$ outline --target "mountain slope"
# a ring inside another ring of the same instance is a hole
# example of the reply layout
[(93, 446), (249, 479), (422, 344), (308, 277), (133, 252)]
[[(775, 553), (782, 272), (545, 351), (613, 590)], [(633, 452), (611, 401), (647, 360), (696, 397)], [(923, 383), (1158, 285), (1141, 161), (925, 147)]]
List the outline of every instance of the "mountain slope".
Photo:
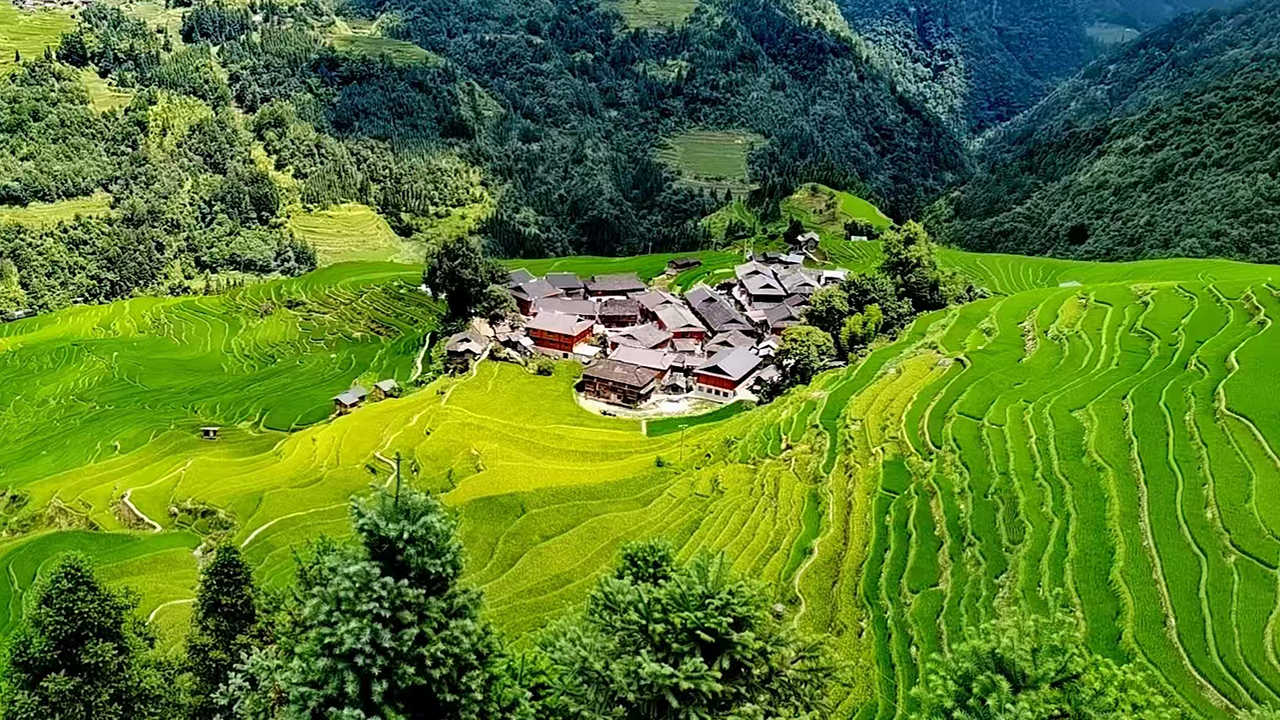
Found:
[(1185, 16), (1089, 66), (1034, 109), (995, 133), (980, 150), (977, 176), (934, 209), (931, 225), (944, 240), (972, 249), (1110, 259), (1164, 256), (1220, 256), (1272, 262), (1280, 260), (1274, 229), (1280, 221), (1280, 11), (1278, 0), (1262, 0), (1233, 11)]
[(1105, 30), (1122, 37), (1157, 26), (1179, 13), (1227, 4), (1222, 0), (1072, 0), (1048, 3), (1037, 0), (924, 0), (910, 3), (899, 0), (839, 0), (852, 28), (866, 39), (876, 57), (908, 89), (937, 112), (979, 130), (1004, 122), (1035, 103), (1063, 79), (1072, 75), (1097, 55), (1101, 44), (1111, 42)]

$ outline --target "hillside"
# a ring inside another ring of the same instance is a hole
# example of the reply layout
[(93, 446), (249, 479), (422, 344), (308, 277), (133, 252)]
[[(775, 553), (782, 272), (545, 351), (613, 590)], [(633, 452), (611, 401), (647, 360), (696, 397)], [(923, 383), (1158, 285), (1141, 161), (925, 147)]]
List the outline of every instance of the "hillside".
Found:
[[(1280, 554), (1280, 516), (1268, 498), (1280, 475), (1272, 454), (1280, 437), (1280, 418), (1265, 400), (1278, 390), (1267, 359), (1275, 351), (1275, 268), (1217, 261), (1161, 261), (1113, 265), (945, 251), (940, 259), (1000, 294), (991, 299), (922, 317), (897, 340), (878, 345), (865, 359), (761, 408), (675, 433), (646, 436), (637, 421), (589, 415), (571, 400), (572, 365), (545, 379), (510, 365), (485, 363), (472, 375), (412, 388), (418, 355), (435, 310), (414, 288), (416, 268), (386, 264), (347, 264), (210, 298), (133, 300), (0, 325), (0, 387), (23, 389), (0, 396), (0, 432), (19, 441), (0, 448), (9, 534), (0, 545), (9, 628), (41, 564), (64, 548), (79, 548), (100, 559), (112, 581), (139, 589), (144, 607), (173, 643), (186, 621), (197, 562), (190, 552), (210, 533), (229, 533), (270, 586), (288, 581), (296, 544), (319, 533), (344, 533), (346, 497), (390, 479), (389, 459), (399, 451), (415, 484), (438, 491), (460, 515), (470, 580), (485, 591), (492, 620), (516, 635), (541, 626), (579, 599), (626, 539), (663, 535), (688, 555), (699, 549), (724, 550), (739, 570), (773, 583), (805, 628), (829, 634), (857, 671), (836, 717), (890, 717), (909, 708), (918, 659), (989, 615), (997, 595), (1042, 607), (1044, 588), (1065, 587), (1097, 652), (1148, 662), (1197, 716), (1226, 717), (1217, 707), (1245, 707), (1279, 698), (1280, 674), (1269, 624)], [(397, 376), (411, 393), (326, 422), (330, 397), (351, 382)], [(661, 258), (559, 260), (534, 265), (538, 271), (661, 270)], [(826, 239), (827, 253), (858, 268), (875, 262), (878, 245)], [(125, 507), (124, 499), (164, 531), (150, 533)], [(216, 443), (198, 439), (206, 424), (224, 428)]]
[(1027, 0), (929, 0), (909, 4), (888, 0), (840, 0), (839, 4), (850, 25), (867, 43), (873, 55), (905, 88), (939, 114), (966, 128), (982, 131), (1011, 119), (1051, 92), (1059, 82), (1071, 76), (1108, 46), (1158, 27), (1180, 13), (1228, 5), (1228, 0), (1078, 0), (1050, 3)]
[(1085, 69), (1030, 112), (993, 134), (981, 148), (978, 172), (972, 180), (934, 209), (933, 231), (940, 236), (969, 249), (1107, 259), (1171, 256), (1222, 256), (1265, 262), (1280, 262), (1280, 249), (1271, 230), (1277, 223), (1276, 152), (1280, 149), (1275, 88), (1280, 87), (1280, 2), (1260, 0), (1230, 12), (1185, 17), (1130, 44)]

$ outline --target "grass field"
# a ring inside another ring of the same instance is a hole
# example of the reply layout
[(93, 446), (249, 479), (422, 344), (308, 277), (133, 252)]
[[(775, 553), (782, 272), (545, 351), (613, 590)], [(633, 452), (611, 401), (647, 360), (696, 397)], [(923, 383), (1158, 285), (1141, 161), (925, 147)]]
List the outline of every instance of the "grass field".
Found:
[(411, 43), (384, 36), (377, 22), (361, 22), (353, 19), (339, 20), (334, 32), (329, 37), (329, 41), (335, 49), (341, 52), (375, 58), (386, 57), (398, 63), (415, 64), (430, 62), (436, 59), (431, 53)]
[(682, 182), (693, 187), (714, 190), (720, 195), (727, 189), (740, 196), (753, 189), (748, 177), (747, 157), (752, 148), (763, 140), (760, 136), (749, 133), (735, 132), (698, 131), (684, 133), (668, 138), (666, 145), (659, 153), (660, 157), (679, 172)]
[(53, 10), (33, 12), (20, 10), (8, 1), (0, 3), (0, 76), (7, 74), (14, 66), (15, 50), (25, 59), (34, 59), (42, 55), (46, 47), (56, 47), (62, 34), (72, 29), (76, 23), (71, 13)]
[(339, 262), (365, 260), (411, 262), (421, 257), (425, 249), (396, 235), (381, 216), (368, 206), (351, 203), (324, 210), (296, 213), (289, 219), (289, 226), (295, 235), (313, 245), (316, 249), (321, 265), (327, 265)]
[(627, 26), (636, 28), (665, 25), (678, 26), (684, 22), (697, 6), (697, 0), (610, 0), (611, 5), (621, 13)]
[[(349, 263), (215, 297), (135, 300), (71, 310), (0, 326), (0, 484), (25, 492), (50, 529), (0, 541), (0, 593), (11, 625), (38, 569), (64, 549), (83, 549), (99, 558), (112, 581), (135, 586), (170, 642), (182, 630), (196, 570), (191, 551), (209, 529), (169, 511), (182, 503), (221, 509), (236, 522), (231, 533), (269, 584), (289, 581), (293, 547), (320, 534), (343, 535), (347, 498), (391, 477), (387, 460), (399, 451), (417, 471), (413, 482), (439, 492), (460, 517), (470, 582), (485, 591), (490, 618), (515, 637), (542, 626), (578, 602), (626, 540), (665, 536), (686, 556), (701, 550), (724, 551), (741, 573), (773, 583), (804, 629), (829, 635), (853, 671), (834, 718), (898, 718), (911, 711), (919, 659), (949, 644), (1006, 597), (1039, 608), (1057, 588), (1074, 604), (1091, 648), (1150, 668), (1194, 716), (1227, 719), (1241, 709), (1280, 702), (1280, 586), (1280, 377), (1273, 366), (1280, 353), (1278, 267), (1216, 261), (1150, 261), (1114, 265), (944, 251), (941, 260), (995, 291), (988, 300), (923, 316), (896, 340), (878, 345), (863, 360), (757, 409), (665, 425), (587, 414), (571, 398), (577, 369), (566, 363), (549, 379), (497, 362), (329, 421), (329, 397), (353, 383), (392, 375), (408, 385), (437, 309), (415, 289), (419, 268), (385, 263)], [(576, 258), (518, 263), (534, 270), (662, 272), (665, 256), (631, 259)], [(868, 267), (879, 258), (879, 244), (823, 241), (833, 259)], [(115, 509), (124, 494), (164, 532), (131, 532)], [(200, 441), (196, 429), (210, 423), (224, 428), (222, 440)]]
[(77, 216), (89, 216), (109, 214), (111, 198), (107, 193), (99, 192), (92, 196), (49, 203), (32, 203), (24, 207), (0, 206), (0, 223), (10, 222), (33, 227), (41, 227), (54, 225), (61, 221), (73, 219)]
[(80, 72), (81, 79), (89, 93), (91, 103), (98, 111), (106, 111), (127, 106), (135, 95), (131, 90), (115, 88), (89, 68)]

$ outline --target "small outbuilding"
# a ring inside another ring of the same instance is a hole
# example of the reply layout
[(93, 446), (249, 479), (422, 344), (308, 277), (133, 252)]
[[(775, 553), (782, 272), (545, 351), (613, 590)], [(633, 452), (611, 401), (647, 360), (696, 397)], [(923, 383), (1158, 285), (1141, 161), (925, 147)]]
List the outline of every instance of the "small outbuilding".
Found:
[(372, 393), (373, 401), (380, 401), (389, 397), (397, 397), (400, 393), (400, 388), (396, 380), (392, 379), (385, 379), (375, 383)]
[(351, 391), (347, 391), (339, 394), (333, 398), (335, 415), (346, 415), (361, 405), (363, 401), (363, 397), (359, 397)]
[(202, 438), (206, 440), (214, 440), (218, 439), (220, 428), (218, 427), (209, 426), (201, 428)]
[(667, 272), (675, 274), (698, 267), (702, 265), (702, 260), (696, 257), (687, 256), (671, 259), (667, 265)]

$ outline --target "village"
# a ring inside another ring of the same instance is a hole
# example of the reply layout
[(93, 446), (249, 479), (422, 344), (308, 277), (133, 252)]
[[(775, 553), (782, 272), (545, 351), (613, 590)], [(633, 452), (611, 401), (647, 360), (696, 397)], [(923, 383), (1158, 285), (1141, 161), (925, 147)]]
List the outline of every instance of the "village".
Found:
[[(506, 286), (521, 318), (493, 327), (479, 322), (448, 339), (446, 353), (450, 366), (463, 369), (494, 351), (529, 358), (581, 361), (584, 367), (579, 389), (585, 399), (623, 408), (644, 409), (678, 398), (722, 404), (742, 400), (753, 401), (782, 375), (772, 360), (784, 330), (800, 323), (811, 296), (820, 288), (841, 282), (848, 271), (805, 268), (804, 237), (791, 252), (769, 252), (744, 258), (732, 277), (713, 286), (698, 284), (681, 297), (665, 288), (661, 278), (651, 286), (634, 274), (598, 275), (583, 279), (572, 273), (551, 273), (539, 278), (521, 268), (511, 272)], [(668, 262), (666, 280), (702, 264), (697, 258), (683, 257)]]

